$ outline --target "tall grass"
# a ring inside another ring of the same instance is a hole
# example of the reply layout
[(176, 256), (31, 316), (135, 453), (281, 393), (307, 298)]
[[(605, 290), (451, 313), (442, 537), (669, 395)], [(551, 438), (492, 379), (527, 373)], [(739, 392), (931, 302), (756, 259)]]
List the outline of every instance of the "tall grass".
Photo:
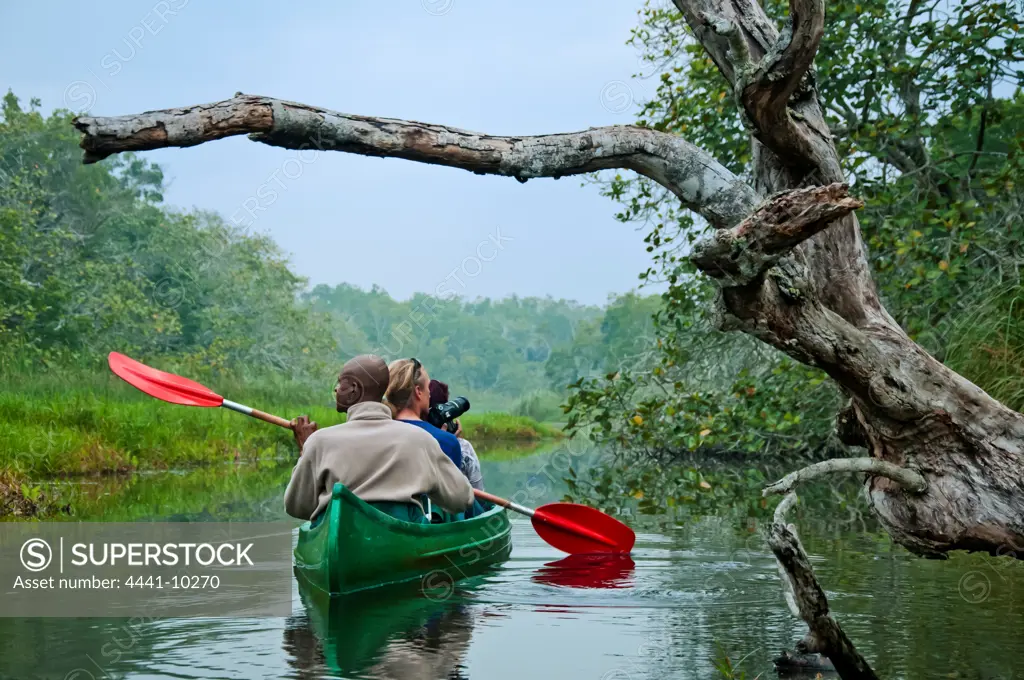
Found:
[[(7, 374), (0, 374), (0, 470), (31, 477), (185, 467), (228, 461), (294, 457), (296, 450), (290, 432), (223, 409), (171, 405), (149, 397), (107, 372), (81, 368), (55, 369), (7, 366)], [(223, 379), (203, 381), (223, 396), (286, 418), (307, 414), (322, 427), (344, 422), (344, 415), (338, 413), (331, 402), (330, 385), (321, 390), (292, 381), (272, 380), (245, 383)], [(462, 419), (466, 437), (479, 439), (496, 438), (536, 439), (559, 435), (558, 431), (525, 418), (496, 413), (468, 414)]]
[[(189, 407), (166, 404), (139, 392), (108, 373), (71, 368), (59, 370), (7, 371), (0, 387), (0, 468), (24, 475), (36, 476), (124, 471), (141, 468), (155, 469), (233, 460), (287, 455), (287, 447), (293, 447), (291, 433), (221, 409)], [(289, 418), (300, 411), (296, 404), (257, 396), (254, 406)], [(307, 398), (302, 409), (323, 425), (340, 422), (341, 415), (323, 406), (309, 408)], [(273, 394), (273, 388), (256, 384), (236, 393), (216, 388), (244, 402), (248, 395)]]
[(948, 331), (944, 359), (945, 364), (970, 380), (1007, 406), (1017, 411), (1024, 411), (1024, 288), (1015, 286), (985, 290), (964, 306), (968, 310), (953, 320)]

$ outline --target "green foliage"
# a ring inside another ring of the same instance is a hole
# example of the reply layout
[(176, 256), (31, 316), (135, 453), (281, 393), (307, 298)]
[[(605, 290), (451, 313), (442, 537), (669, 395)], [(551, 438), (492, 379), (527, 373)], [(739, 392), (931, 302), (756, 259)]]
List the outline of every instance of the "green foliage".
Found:
[[(1024, 350), (1019, 323), (1020, 268), (1024, 261), (1024, 223), (1020, 218), (1024, 177), (1024, 97), (1020, 92), (1024, 46), (1012, 5), (998, 0), (953, 1), (938, 10), (926, 3), (869, 0), (829, 4), (825, 35), (814, 66), (821, 102), (834, 134), (843, 167), (867, 207), (859, 215), (872, 269), (886, 307), (919, 343), (984, 388), (1020, 409), (1024, 379), (1017, 367)], [(636, 448), (655, 460), (697, 449), (746, 453), (815, 451), (832, 444), (828, 437), (840, 395), (820, 371), (805, 368), (743, 336), (717, 333), (706, 313), (714, 291), (686, 260), (690, 246), (708, 227), (677, 208), (679, 202), (650, 180), (616, 175), (599, 178), (606, 194), (621, 203), (620, 220), (649, 224), (646, 240), (654, 261), (640, 280), (669, 285), (654, 319), (655, 350), (643, 361), (574, 383), (567, 407), (569, 432), (584, 432), (623, 451)], [(704, 148), (741, 176), (752, 177), (754, 155), (731, 89), (670, 4), (648, 2), (631, 39), (660, 78), (656, 96), (642, 107), (637, 124), (676, 133)], [(782, 25), (788, 4), (773, 0), (762, 5)], [(593, 338), (579, 347), (581, 356), (600, 342)]]
[(704, 282), (690, 277), (678, 283), (661, 297), (661, 306), (653, 318), (653, 332), (657, 334), (648, 351), (614, 367), (607, 374), (579, 379), (571, 385), (566, 406), (568, 432), (587, 436), (622, 451), (642, 451), (648, 458), (665, 459), (692, 451), (769, 454), (818, 448), (827, 441), (840, 395), (820, 371), (803, 366), (749, 337), (714, 330), (707, 313), (711, 302)]
[(661, 298), (657, 295), (643, 296), (631, 292), (611, 298), (601, 318), (584, 319), (577, 323), (570, 341), (554, 348), (545, 366), (545, 372), (553, 388), (560, 390), (582, 378), (590, 378), (637, 364), (643, 364), (656, 345), (654, 316), (661, 307)]
[(347, 283), (332, 287), (321, 284), (304, 297), (315, 310), (329, 314), (335, 329), (339, 359), (366, 352), (375, 353), (391, 359), (414, 356), (423, 362), (431, 376), (449, 384), (451, 393), (472, 395), (483, 393), (502, 397), (501, 405), (505, 407), (525, 392), (547, 387), (545, 367), (553, 348), (571, 342), (576, 325), (601, 318), (601, 309), (563, 300), (513, 297), (501, 300), (488, 299), (469, 301), (453, 296), (439, 297), (417, 294), (407, 301), (396, 301), (377, 285), (367, 292)]
[(611, 513), (620, 514), (624, 500), (632, 504), (631, 511), (644, 515), (671, 514), (675, 517), (719, 515), (729, 513), (739, 517), (768, 517), (770, 513), (768, 502), (757, 492), (769, 481), (759, 469), (734, 466), (710, 468), (681, 463), (660, 464), (645, 457), (641, 451), (622, 452), (585, 472), (569, 471), (567, 501), (591, 504)]
[(269, 238), (247, 234), (207, 212), (181, 213), (162, 206), (163, 177), (159, 168), (128, 154), (85, 167), (69, 112), (59, 111), (45, 119), (37, 110), (38, 101), (25, 111), (10, 92), (4, 97), (0, 125), (0, 287), (0, 355), (7, 361), (90, 361), (98, 367), (106, 351), (120, 350), (143, 358), (161, 356), (228, 375), (250, 377), (270, 370), (314, 374), (323, 371), (322, 359), (332, 351), (333, 342), (324, 317), (313, 314), (296, 302), (305, 281), (289, 271), (285, 257)]
[(66, 504), (62, 505), (55, 499), (57, 495), (46, 489), (42, 485), (29, 483), (24, 481), (12, 471), (0, 469), (0, 520), (9, 519), (18, 519), (38, 517), (46, 517), (70, 512), (70, 507)]

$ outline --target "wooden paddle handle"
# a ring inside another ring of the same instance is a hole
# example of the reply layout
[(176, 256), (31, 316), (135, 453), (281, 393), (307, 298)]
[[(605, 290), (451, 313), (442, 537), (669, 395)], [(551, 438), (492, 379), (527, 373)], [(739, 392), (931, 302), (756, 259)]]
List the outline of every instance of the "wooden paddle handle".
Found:
[(292, 426), (291, 422), (285, 419), (226, 399), (224, 399), (221, 406), (228, 409), (245, 414), (271, 424), (292, 430)]
[(283, 418), (254, 409), (253, 408), (251, 416), (269, 423), (292, 430), (292, 425), (290, 421)]

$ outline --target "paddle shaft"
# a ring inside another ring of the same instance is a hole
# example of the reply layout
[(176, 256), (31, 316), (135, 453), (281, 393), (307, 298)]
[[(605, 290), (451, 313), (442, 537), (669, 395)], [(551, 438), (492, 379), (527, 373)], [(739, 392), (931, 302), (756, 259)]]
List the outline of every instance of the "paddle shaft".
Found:
[(230, 410), (235, 411), (284, 428), (292, 429), (291, 422), (285, 419), (226, 399), (224, 399), (221, 406)]
[(494, 504), (530, 517), (535, 521), (541, 521), (558, 528), (615, 548), (617, 543), (606, 536), (575, 523), (543, 511), (539, 513), (535, 510), (526, 507), (514, 502), (474, 488), (474, 493), (479, 499), (488, 501)]
[(476, 497), (521, 514), (531, 517), (536, 516), (536, 511), (508, 500), (480, 490), (474, 489), (474, 493)]

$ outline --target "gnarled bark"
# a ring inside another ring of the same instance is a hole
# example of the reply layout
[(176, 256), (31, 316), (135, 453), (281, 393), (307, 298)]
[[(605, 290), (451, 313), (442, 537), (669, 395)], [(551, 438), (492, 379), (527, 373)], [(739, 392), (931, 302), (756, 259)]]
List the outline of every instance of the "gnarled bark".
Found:
[(760, 207), (736, 227), (717, 230), (712, 237), (696, 244), (690, 258), (704, 273), (728, 286), (741, 286), (749, 284), (787, 255), (797, 245), (826, 228), (840, 218), (863, 206), (863, 202), (848, 196), (848, 186), (841, 184), (797, 190), (781, 194)]
[(464, 169), (479, 174), (511, 176), (520, 181), (543, 177), (556, 178), (608, 169), (631, 169), (669, 188), (686, 205), (718, 227), (731, 227), (747, 216), (759, 201), (754, 190), (714, 159), (710, 154), (674, 135), (636, 126), (610, 126), (569, 133), (534, 136), (495, 136), (421, 122), (352, 115), (283, 100), (237, 93), (233, 98), (214, 103), (114, 117), (77, 117), (74, 124), (83, 134), (84, 163), (92, 163), (118, 152), (192, 146), (234, 135), (247, 134), (255, 141), (288, 149), (334, 150), (369, 156), (397, 158)]

